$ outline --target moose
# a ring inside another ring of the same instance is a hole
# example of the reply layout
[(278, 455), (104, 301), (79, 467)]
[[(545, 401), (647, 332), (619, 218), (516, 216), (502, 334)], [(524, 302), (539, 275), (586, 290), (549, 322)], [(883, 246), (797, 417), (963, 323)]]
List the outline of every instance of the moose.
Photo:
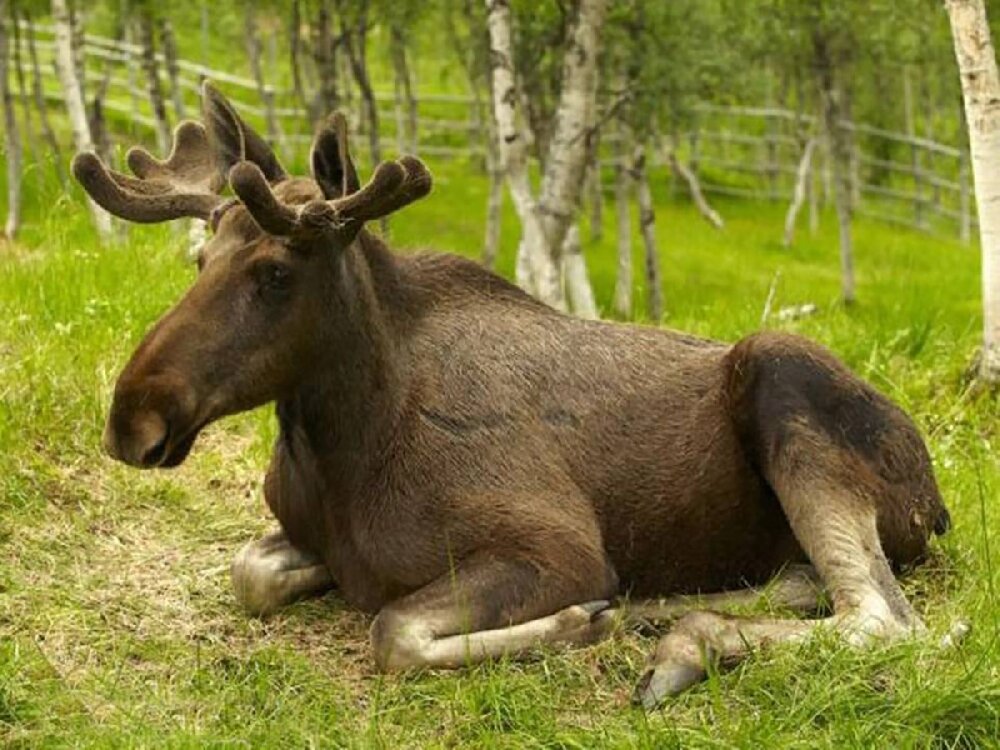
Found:
[[(454, 668), (551, 644), (587, 644), (609, 635), (627, 615), (672, 621), (637, 686), (636, 699), (650, 708), (704, 678), (710, 658), (732, 663), (762, 644), (803, 639), (818, 628), (833, 631), (853, 645), (918, 636), (926, 630), (894, 576), (926, 555), (930, 538), (950, 527), (924, 442), (909, 417), (819, 345), (790, 334), (760, 331), (731, 345), (654, 327), (577, 319), (552, 309), (473, 261), (442, 253), (396, 255), (364, 224), (388, 216), (431, 192), (431, 173), (413, 156), (381, 163), (362, 187), (348, 149), (348, 122), (335, 114), (319, 129), (310, 152), (311, 178), (290, 176), (270, 148), (211, 83), (204, 83), (202, 122), (181, 123), (166, 161), (134, 147), (126, 157), (133, 176), (112, 171), (92, 153), (77, 154), (72, 172), (97, 204), (126, 221), (145, 223), (194, 217), (213, 230), (199, 254), (197, 279), (179, 302), (148, 332), (117, 380), (103, 441), (110, 456), (138, 468), (175, 467), (186, 459), (201, 429), (219, 418), (275, 401), (279, 432), (264, 485), (265, 500), (281, 529), (241, 548), (231, 567), (235, 597), (247, 612), (261, 617), (291, 602), (335, 589), (350, 604), (374, 615), (369, 640), (379, 669)], [(719, 612), (730, 603), (755, 598), (763, 592), (803, 619), (732, 616)]]

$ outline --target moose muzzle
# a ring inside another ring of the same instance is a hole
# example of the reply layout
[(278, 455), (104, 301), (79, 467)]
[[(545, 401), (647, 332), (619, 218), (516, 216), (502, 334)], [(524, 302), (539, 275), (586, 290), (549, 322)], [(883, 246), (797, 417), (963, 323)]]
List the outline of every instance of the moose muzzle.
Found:
[(103, 444), (107, 453), (115, 459), (140, 468), (171, 467), (180, 464), (186, 457), (204, 423), (197, 422), (194, 393), (181, 377), (172, 373), (160, 373), (144, 377), (131, 374), (127, 370), (117, 382), (112, 406), (103, 436)]

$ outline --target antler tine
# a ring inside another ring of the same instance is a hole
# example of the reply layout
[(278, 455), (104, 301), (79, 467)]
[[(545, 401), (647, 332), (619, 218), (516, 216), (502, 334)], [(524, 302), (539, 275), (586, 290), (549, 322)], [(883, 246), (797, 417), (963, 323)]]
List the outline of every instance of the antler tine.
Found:
[(156, 223), (184, 217), (194, 217), (208, 220), (212, 211), (222, 200), (220, 196), (207, 193), (177, 193), (172, 185), (159, 181), (143, 181), (109, 170), (93, 152), (85, 152), (76, 155), (72, 164), (73, 174), (97, 203), (111, 213), (124, 219), (139, 223)]
[(378, 166), (371, 178), (361, 189), (347, 196), (329, 201), (330, 207), (342, 218), (362, 222), (385, 216), (387, 212), (382, 209), (388, 199), (404, 184), (406, 177), (406, 170), (400, 162), (382, 162)]
[(172, 152), (166, 161), (159, 160), (141, 148), (132, 148), (126, 158), (136, 178), (109, 169), (94, 153), (80, 153), (73, 159), (72, 173), (97, 203), (110, 212), (124, 219), (141, 223), (154, 223), (185, 217), (209, 219), (212, 211), (223, 199), (216, 193), (223, 185), (211, 160), (205, 128), (192, 120), (179, 124), (175, 131)]
[(240, 161), (231, 168), (228, 178), (232, 188), (259, 226), (268, 233), (279, 236), (292, 236), (298, 227), (298, 211), (280, 201), (273, 191), (262, 171), (255, 163), (248, 161)]
[(129, 167), (136, 176), (144, 180), (159, 179), (213, 193), (220, 191), (225, 183), (224, 176), (213, 161), (209, 140), (205, 127), (200, 123), (189, 120), (179, 124), (174, 132), (172, 149), (166, 161), (159, 160), (141, 147), (133, 147), (127, 154), (126, 159)]

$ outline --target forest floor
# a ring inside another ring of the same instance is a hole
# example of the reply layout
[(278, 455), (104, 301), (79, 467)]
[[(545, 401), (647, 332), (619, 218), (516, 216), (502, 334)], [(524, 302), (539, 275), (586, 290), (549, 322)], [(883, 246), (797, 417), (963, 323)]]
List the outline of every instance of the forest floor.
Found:
[[(854, 652), (829, 639), (767, 650), (646, 715), (629, 704), (631, 689), (655, 643), (655, 634), (635, 631), (583, 650), (540, 650), (534, 658), (449, 672), (378, 676), (367, 643), (368, 617), (349, 610), (335, 594), (293, 606), (263, 622), (240, 613), (228, 585), (228, 564), (237, 547), (273, 527), (261, 497), (261, 481), (276, 428), (270, 408), (228, 419), (208, 428), (185, 465), (173, 471), (138, 472), (103, 457), (99, 440), (114, 378), (143, 333), (189, 284), (195, 271), (183, 259), (184, 236), (165, 227), (133, 227), (125, 241), (104, 248), (97, 243), (78, 195), (28, 185), (27, 225), (19, 245), (0, 247), (0, 744), (9, 747), (113, 745), (167, 747), (243, 746), (676, 747), (983, 747), (1000, 745), (1000, 608), (994, 534), (1000, 529), (997, 399), (969, 389), (967, 374), (980, 333), (977, 249), (869, 222), (856, 224), (857, 306), (840, 306), (835, 224), (829, 213), (814, 236), (804, 229), (793, 250), (780, 246), (783, 205), (720, 203), (728, 224), (721, 233), (705, 224), (688, 204), (657, 192), (657, 231), (664, 270), (667, 314), (663, 325), (731, 341), (758, 329), (769, 288), (775, 283), (774, 308), (814, 302), (818, 314), (794, 321), (762, 324), (813, 336), (912, 414), (927, 438), (955, 528), (935, 543), (930, 561), (906, 578), (905, 590), (938, 637), (959, 617), (970, 618), (975, 630), (961, 649), (941, 653), (929, 641)], [(392, 241), (402, 251), (423, 247), (475, 255), (481, 243), (486, 184), (466, 163), (437, 164), (435, 193), (392, 220)], [(599, 301), (606, 311), (614, 282), (613, 213), (609, 205), (606, 239), (586, 248)], [(518, 226), (507, 205), (501, 270), (509, 274)], [(636, 235), (636, 270), (642, 268)]]

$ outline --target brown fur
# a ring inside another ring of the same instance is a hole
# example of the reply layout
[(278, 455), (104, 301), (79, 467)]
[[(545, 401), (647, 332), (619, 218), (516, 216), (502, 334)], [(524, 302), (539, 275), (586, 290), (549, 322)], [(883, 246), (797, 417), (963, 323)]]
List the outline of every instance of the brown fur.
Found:
[[(896, 567), (919, 560), (932, 531), (948, 525), (925, 446), (908, 417), (816, 344), (784, 333), (758, 333), (732, 346), (662, 329), (581, 320), (558, 313), (468, 260), (446, 255), (396, 256), (367, 231), (322, 242), (267, 235), (242, 203), (227, 208), (199, 263), (200, 279), (143, 341), (117, 383), (106, 440), (112, 454), (139, 466), (170, 466), (182, 462), (202, 425), (221, 416), (275, 400), (280, 428), (264, 492), (289, 544), (312, 563), (322, 560), (345, 599), (368, 612), (382, 612), (372, 633), (377, 659), (391, 665), (389, 650), (418, 612), (439, 637), (465, 631), (486, 631), (547, 616), (572, 605), (628, 592), (638, 596), (714, 590), (765, 580), (785, 565), (807, 560), (798, 538), (820, 524), (876, 512), (881, 546)], [(315, 180), (280, 178), (268, 185), (275, 226), (295, 223), (296, 207), (340, 198), (350, 166), (342, 130), (317, 139), (333, 151), (314, 157)], [(461, 601), (467, 604), (461, 625), (455, 613)]]

